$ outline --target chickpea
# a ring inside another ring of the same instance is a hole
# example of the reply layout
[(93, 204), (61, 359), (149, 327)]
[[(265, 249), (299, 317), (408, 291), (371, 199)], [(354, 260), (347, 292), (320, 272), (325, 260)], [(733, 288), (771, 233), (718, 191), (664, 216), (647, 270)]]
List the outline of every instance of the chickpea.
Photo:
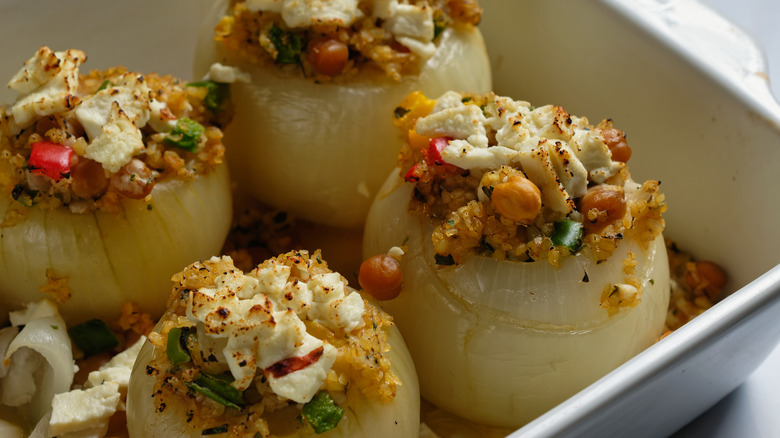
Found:
[(606, 143), (612, 155), (612, 161), (626, 162), (630, 159), (632, 152), (631, 148), (628, 146), (625, 134), (620, 130), (613, 128), (606, 128), (602, 132)]
[(108, 188), (109, 181), (101, 164), (96, 161), (83, 157), (74, 154), (71, 166), (71, 189), (74, 195), (80, 198), (96, 198), (102, 195)]
[(358, 281), (364, 291), (380, 301), (393, 299), (397, 297), (401, 291), (402, 287), (403, 277), (400, 264), (396, 259), (386, 254), (382, 254), (369, 258), (363, 262), (360, 267), (358, 277)]
[(311, 41), (308, 46), (307, 55), (307, 59), (317, 73), (325, 75), (332, 76), (339, 74), (347, 64), (349, 57), (349, 49), (345, 44), (337, 40), (327, 37), (322, 37)]
[(491, 200), (497, 212), (508, 219), (525, 224), (531, 224), (540, 212), (542, 203), (540, 190), (535, 184), (523, 176), (517, 175), (509, 176), (508, 181), (497, 184), (492, 191)]
[(623, 188), (619, 186), (605, 185), (600, 185), (589, 189), (581, 198), (579, 204), (579, 210), (585, 217), (584, 225), (587, 232), (598, 232), (608, 225), (620, 219), (625, 215), (627, 210)]
[(143, 161), (136, 159), (132, 159), (129, 163), (122, 167), (117, 173), (112, 176), (110, 183), (112, 188), (118, 192), (122, 196), (133, 199), (142, 199), (151, 193), (154, 183), (152, 172)]
[(687, 287), (693, 290), (703, 290), (709, 299), (714, 301), (718, 298), (724, 287), (727, 281), (727, 275), (723, 269), (718, 265), (710, 261), (698, 261), (688, 265), (686, 271), (684, 280)]

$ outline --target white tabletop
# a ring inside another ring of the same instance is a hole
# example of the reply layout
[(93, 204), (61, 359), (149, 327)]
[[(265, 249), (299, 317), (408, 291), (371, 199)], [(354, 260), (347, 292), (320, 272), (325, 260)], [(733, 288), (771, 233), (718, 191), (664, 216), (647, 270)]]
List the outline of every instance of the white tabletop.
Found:
[[(676, 433), (673, 438), (696, 438), (700, 437), (717, 438), (747, 437), (751, 438), (780, 437), (780, 346), (778, 346), (744, 384), (706, 412)], [(776, 0), (702, 0), (755, 38), (764, 51), (767, 60), (770, 83), (774, 96), (780, 100), (780, 22), (780, 3)]]

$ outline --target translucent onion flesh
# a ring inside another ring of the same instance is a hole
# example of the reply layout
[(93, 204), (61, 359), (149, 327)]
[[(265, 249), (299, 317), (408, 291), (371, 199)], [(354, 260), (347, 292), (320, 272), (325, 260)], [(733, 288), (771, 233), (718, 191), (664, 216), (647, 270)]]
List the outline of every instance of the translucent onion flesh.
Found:
[(195, 78), (203, 76), (213, 62), (220, 62), (237, 67), (251, 74), (252, 83), (236, 83), (231, 86), (237, 116), (226, 130), (224, 139), (232, 173), (241, 186), (261, 202), (315, 223), (341, 227), (353, 227), (362, 225), (373, 197), (396, 162), (399, 146), (397, 129), (392, 124), (393, 111), (411, 91), (420, 90), (430, 96), (437, 96), (448, 90), (468, 92), (488, 92), (491, 88), (490, 66), (482, 36), (476, 28), (463, 26), (451, 27), (444, 31), (436, 54), (426, 62), (418, 76), (404, 78), (396, 83), (381, 72), (365, 72), (347, 83), (316, 83), (310, 78), (284, 77), (275, 69), (262, 68), (237, 58), (213, 41), (214, 27), (226, 10), (228, 0), (219, 0), (200, 30), (195, 66)]
[[(443, 268), (435, 265), (430, 235), (433, 226), (428, 221), (407, 212), (413, 186), (404, 182), (396, 170), (380, 191), (367, 219), (364, 246), (364, 257), (386, 252), (390, 247), (405, 244), (408, 249), (401, 262), (404, 275), (404, 288), (398, 298), (382, 303), (404, 335), (417, 367), (422, 396), (438, 406), (467, 419), (485, 424), (517, 428), (596, 380), (656, 341), (662, 333), (669, 296), (668, 263), (662, 237), (658, 237), (646, 250), (626, 237), (606, 263), (596, 265), (584, 252), (564, 259), (559, 270), (546, 262), (520, 263), (473, 255), (459, 267)], [(623, 261), (628, 250), (637, 255), (637, 275), (642, 284), (641, 302), (635, 307), (625, 308), (611, 317), (599, 306), (601, 294), (609, 284), (624, 282)]]
[[(170, 276), (192, 260), (207, 258), (219, 252), (230, 225), (232, 206), (227, 165), (222, 165), (205, 175), (201, 175), (192, 180), (170, 179), (155, 184), (150, 201), (126, 199), (120, 202), (120, 213), (93, 212), (84, 214), (72, 214), (64, 207), (52, 210), (27, 208), (28, 218), (14, 226), (0, 229), (0, 319), (5, 318), (9, 310), (21, 308), (23, 304), (45, 298), (39, 289), (47, 283), (46, 269), (56, 278), (67, 278), (67, 285), (71, 292), (70, 298), (59, 304), (60, 311), (69, 326), (95, 317), (110, 322), (120, 316), (122, 303), (129, 301), (137, 302), (142, 310), (158, 317), (163, 311), (170, 292)], [(0, 221), (5, 220), (16, 202), (4, 196), (0, 201)]]
[(30, 431), (39, 421), (45, 415), (51, 411), (51, 404), (55, 394), (69, 391), (74, 377), (74, 364), (70, 341), (64, 321), (60, 316), (48, 316), (29, 321), (10, 343), (4, 357), (10, 359), (8, 373), (0, 382), (3, 400), (11, 400), (24, 395), (17, 392), (24, 390), (22, 381), (28, 378), (33, 379), (34, 392), (28, 402), (12, 407), (3, 405), (0, 415), (17, 427)]
[[(316, 436), (326, 438), (348, 437), (352, 438), (369, 437), (374, 438), (417, 437), (419, 430), (420, 401), (416, 373), (411, 357), (397, 328), (391, 327), (387, 341), (391, 348), (388, 353), (392, 364), (392, 370), (400, 380), (402, 384), (398, 386), (395, 398), (389, 403), (366, 399), (354, 385), (347, 391), (347, 402), (340, 405), (346, 412), (336, 428), (318, 435), (308, 428), (280, 436), (292, 438)], [(154, 355), (154, 346), (148, 340), (138, 355), (131, 377), (127, 401), (127, 420), (130, 437), (201, 437), (201, 431), (189, 426), (186, 421), (186, 413), (182, 406), (166, 399), (166, 407), (163, 413), (158, 413), (152, 395), (154, 390), (155, 378), (146, 374), (146, 367)]]

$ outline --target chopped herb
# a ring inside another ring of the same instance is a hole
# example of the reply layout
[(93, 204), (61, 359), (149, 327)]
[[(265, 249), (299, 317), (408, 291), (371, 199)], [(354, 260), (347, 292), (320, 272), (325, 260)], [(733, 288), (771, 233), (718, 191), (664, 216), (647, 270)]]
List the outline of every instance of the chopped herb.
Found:
[(402, 246), (406, 245), (409, 240), (410, 237), (408, 236), (406, 236), (403, 241), (401, 245)]
[(410, 109), (404, 108), (399, 106), (395, 108), (394, 113), (395, 118), (399, 119), (403, 117), (408, 113), (410, 112)]
[(481, 238), (480, 243), (483, 246), (490, 252), (494, 252), (495, 250), (495, 248), (487, 242), (486, 238), (487, 237), (483, 235)]
[(568, 218), (555, 223), (555, 230), (550, 237), (553, 244), (557, 246), (563, 246), (569, 249), (573, 253), (579, 250), (581, 242), (583, 230), (583, 224)]
[(198, 392), (221, 404), (234, 409), (239, 410), (244, 407), (243, 393), (232, 386), (227, 378), (222, 376), (213, 375), (203, 372), (193, 381), (185, 383), (190, 390)]
[(38, 190), (27, 190), (22, 184), (16, 184), (12, 190), (11, 195), (13, 199), (26, 207), (33, 207), (36, 203), (35, 199), (38, 193)]
[(455, 264), (454, 257), (450, 254), (449, 254), (445, 256), (439, 254), (435, 254), (434, 256), (435, 262), (437, 265), (446, 266), (451, 266)]
[(164, 143), (192, 152), (196, 150), (200, 141), (201, 135), (204, 133), (205, 129), (200, 123), (188, 118), (180, 118), (173, 129), (164, 139)]
[(654, 279), (650, 278), (652, 279), (649, 279), (650, 284), (653, 285), (655, 284)]
[(336, 427), (343, 416), (344, 410), (336, 404), (334, 402), (327, 391), (320, 391), (313, 397), (311, 401), (305, 404), (302, 409), (302, 416), (312, 427), (317, 434), (323, 433)]
[(59, 327), (55, 325), (51, 325), (50, 327), (54, 330), (59, 330)]
[(68, 329), (68, 333), (73, 343), (84, 353), (85, 357), (93, 356), (105, 352), (109, 351), (118, 346), (119, 341), (115, 334), (109, 329), (106, 323), (98, 319), (93, 319), (72, 327)]
[(189, 362), (191, 359), (187, 346), (187, 337), (190, 333), (190, 327), (173, 327), (168, 333), (166, 349), (166, 354), (168, 358), (173, 364), (177, 364)]
[(104, 80), (100, 86), (97, 90), (98, 92), (103, 90), (109, 87), (114, 85), (108, 80)]
[(466, 103), (471, 101), (474, 99), (470, 96), (465, 96), (467, 97), (463, 97), (461, 100), (462, 103)]
[(447, 23), (442, 20), (433, 20), (433, 40), (435, 41), (447, 27)]
[(148, 211), (150, 211), (154, 208), (153, 207), (151, 204), (147, 204), (147, 207), (146, 207)]
[(482, 186), (482, 190), (484, 194), (489, 198), (487, 199), (492, 199), (492, 195), (494, 188), (493, 186)]
[(202, 436), (211, 435), (215, 435), (225, 433), (228, 431), (228, 427), (227, 423), (222, 425), (218, 426), (212, 428), (204, 429), (201, 434)]
[(453, 226), (455, 225), (455, 221), (453, 219), (449, 219), (448, 221), (447, 219), (447, 223), (449, 226)]
[(203, 100), (204, 106), (210, 111), (214, 113), (224, 112), (227, 108), (227, 104), (230, 100), (230, 85), (226, 83), (220, 83), (212, 81), (200, 81), (187, 84), (188, 87), (206, 88), (207, 93)]
[(278, 52), (275, 61), (281, 64), (300, 64), (301, 60), (300, 55), (303, 48), (303, 40), (301, 36), (292, 32), (284, 30), (277, 26), (273, 26), (269, 31), (268, 36)]

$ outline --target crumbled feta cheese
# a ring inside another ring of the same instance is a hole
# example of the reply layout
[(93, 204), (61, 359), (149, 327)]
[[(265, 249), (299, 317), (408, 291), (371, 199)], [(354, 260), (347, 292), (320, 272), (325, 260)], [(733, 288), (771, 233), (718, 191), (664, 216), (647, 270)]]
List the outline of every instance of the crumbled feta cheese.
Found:
[(19, 93), (16, 101), (10, 111), (14, 118), (15, 123), (20, 129), (28, 126), (37, 118), (64, 111), (72, 108), (78, 103), (78, 99), (75, 95), (78, 87), (78, 68), (86, 59), (84, 52), (72, 49), (65, 52), (54, 52), (47, 47), (42, 47), (33, 57), (26, 61), (23, 67), (9, 82), (8, 87)]
[(88, 384), (91, 386), (97, 386), (109, 382), (113, 382), (118, 384), (120, 389), (127, 389), (130, 377), (134, 363), (146, 339), (146, 336), (141, 336), (133, 345), (115, 356), (97, 370), (90, 372), (88, 376)]
[[(417, 120), (415, 127), (418, 134), (434, 137), (448, 137), (452, 139), (441, 154), (445, 162), (469, 170), (497, 169), (502, 165), (519, 165), (529, 178), (541, 190), (543, 203), (555, 211), (567, 214), (574, 209), (573, 199), (586, 193), (589, 180), (601, 183), (619, 171), (625, 164), (613, 161), (600, 129), (590, 129), (586, 118), (571, 117), (562, 107), (549, 105), (532, 110), (527, 102), (515, 101), (505, 97), (495, 96), (483, 107), (462, 101), (462, 96), (454, 92), (447, 92), (438, 99), (431, 114)], [(488, 131), (492, 132), (494, 140), (489, 140)], [(483, 196), (478, 189), (477, 197)]]
[(52, 412), (49, 430), (49, 436), (62, 436), (69, 433), (87, 431), (91, 431), (104, 433), (108, 426), (108, 420), (115, 412), (120, 399), (119, 385), (113, 381), (84, 390), (75, 390), (55, 395), (52, 404)]
[(276, 12), (280, 13), (285, 24), (291, 28), (302, 28), (322, 23), (330, 23), (342, 26), (349, 26), (361, 15), (357, 0), (246, 0), (246, 6), (248, 10), (254, 12), (261, 11)]
[[(234, 378), (233, 386), (240, 390), (246, 389), (252, 382), (258, 369), (263, 370), (275, 392), (280, 396), (302, 403), (311, 399), (323, 382), (335, 359), (336, 348), (308, 334), (302, 318), (307, 317), (328, 327), (349, 332), (361, 325), (365, 306), (361, 296), (347, 287), (345, 280), (337, 273), (319, 274), (308, 277), (306, 266), (298, 265), (292, 268), (280, 262), (268, 261), (246, 275), (235, 269), (217, 276), (214, 288), (204, 287), (190, 293), (187, 305), (187, 318), (198, 323), (199, 338), (202, 328), (205, 338), (225, 340), (220, 351)], [(323, 353), (302, 368), (277, 377), (266, 370), (290, 358), (301, 357), (318, 352), (321, 347)], [(308, 279), (304, 282), (291, 276), (294, 268), (297, 276)], [(206, 339), (201, 339), (202, 347), (210, 348)]]
[(75, 110), (75, 114), (90, 140), (95, 140), (102, 132), (103, 127), (111, 120), (113, 105), (115, 101), (131, 122), (139, 129), (145, 126), (150, 117), (150, 100), (149, 96), (150, 90), (143, 80), (142, 76), (132, 73), (127, 73), (122, 78), (122, 83), (116, 86), (108, 87), (85, 99)]
[(308, 314), (309, 318), (334, 330), (341, 328), (348, 332), (362, 325), (362, 316), (364, 309), (364, 304), (358, 293), (354, 292), (347, 294), (347, 287), (340, 274), (334, 273), (314, 275), (307, 283), (313, 294), (313, 301)]
[(312, 345), (312, 341), (319, 341), (323, 349), (322, 354), (318, 360), (310, 365), (298, 371), (287, 374), (281, 377), (275, 377), (270, 373), (268, 377), (269, 384), (272, 390), (277, 394), (281, 396), (300, 403), (306, 403), (312, 399), (325, 379), (337, 356), (337, 349), (329, 344), (325, 344), (315, 338), (310, 336), (304, 344), (299, 347), (293, 355), (296, 356), (302, 356), (309, 353), (316, 348)]
[(204, 80), (209, 80), (220, 83), (228, 83), (243, 82), (247, 83), (251, 82), (251, 76), (247, 73), (235, 67), (227, 66), (220, 63), (213, 63), (210, 67), (208, 72), (204, 78)]
[(133, 156), (143, 149), (144, 145), (141, 133), (115, 100), (111, 107), (111, 113), (107, 123), (101, 127), (101, 132), (87, 145), (84, 156), (101, 163), (104, 168), (111, 172), (117, 172), (121, 167), (130, 162)]
[(177, 119), (170, 111), (165, 103), (154, 99), (149, 102), (150, 113), (148, 123), (154, 130), (161, 133), (169, 132), (177, 125)]
[(432, 14), (432, 8), (426, 4), (417, 5), (403, 4), (396, 4), (393, 8), (392, 14), (386, 18), (385, 28), (394, 35), (397, 41), (408, 48), (414, 53), (424, 59), (431, 57), (435, 51), (435, 46), (432, 41), (434, 36), (434, 24)]

